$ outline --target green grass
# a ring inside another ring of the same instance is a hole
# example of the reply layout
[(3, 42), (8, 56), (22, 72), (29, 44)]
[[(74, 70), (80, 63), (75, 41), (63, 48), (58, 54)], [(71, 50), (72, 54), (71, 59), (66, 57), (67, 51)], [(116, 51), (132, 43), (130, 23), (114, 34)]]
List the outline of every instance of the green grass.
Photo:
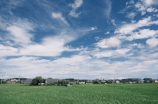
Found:
[(13, 85), (6, 84), (2, 84), (1, 86), (0, 84), (0, 104), (158, 104), (158, 84), (118, 84), (98, 85), (76, 85), (72, 87), (54, 86), (37, 86), (21, 85), (17, 84)]

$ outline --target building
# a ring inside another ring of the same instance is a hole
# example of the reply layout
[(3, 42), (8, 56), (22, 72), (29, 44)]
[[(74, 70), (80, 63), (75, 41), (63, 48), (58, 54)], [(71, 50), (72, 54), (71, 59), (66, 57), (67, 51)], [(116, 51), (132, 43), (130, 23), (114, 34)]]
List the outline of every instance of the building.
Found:
[(21, 80), (21, 83), (24, 84), (30, 84), (32, 80), (33, 79), (24, 79), (26, 80)]
[(144, 83), (152, 83), (152, 78), (144, 78), (143, 81), (144, 79)]
[(118, 80), (116, 80), (116, 83), (119, 84), (121, 82)]
[(16, 84), (16, 82), (11, 81), (7, 81), (7, 84)]
[(79, 84), (85, 84), (85, 82), (79, 82)]
[(49, 78), (47, 79), (46, 79), (45, 83), (53, 83), (58, 82), (58, 79), (55, 79)]
[(18, 82), (20, 80), (14, 79), (9, 80), (13, 82)]
[(156, 78), (155, 83), (158, 84), (158, 79), (157, 80)]

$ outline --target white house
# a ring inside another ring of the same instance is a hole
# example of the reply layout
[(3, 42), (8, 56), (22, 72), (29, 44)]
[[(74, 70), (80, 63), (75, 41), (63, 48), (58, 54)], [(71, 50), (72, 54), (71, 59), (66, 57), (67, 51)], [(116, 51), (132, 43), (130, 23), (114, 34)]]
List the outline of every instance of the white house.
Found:
[(79, 82), (79, 84), (85, 84), (85, 82)]
[(117, 84), (121, 82), (119, 81), (118, 79), (116, 82)]

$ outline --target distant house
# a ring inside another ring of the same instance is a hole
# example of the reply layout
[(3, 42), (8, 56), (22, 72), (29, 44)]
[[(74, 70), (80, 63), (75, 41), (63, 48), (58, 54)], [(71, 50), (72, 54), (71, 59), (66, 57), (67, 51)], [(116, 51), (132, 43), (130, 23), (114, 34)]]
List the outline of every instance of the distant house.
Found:
[(128, 80), (126, 79), (121, 79), (121, 81), (119, 82), (124, 83), (128, 83)]
[(69, 83), (73, 84), (77, 84), (77, 81), (72, 81)]
[(144, 78), (143, 81), (144, 79), (144, 83), (152, 83), (152, 78)]
[(49, 78), (47, 79), (46, 79), (45, 83), (53, 83), (58, 82), (58, 79), (55, 79)]
[(26, 80), (22, 80), (21, 83), (24, 84), (30, 84), (32, 80), (33, 79), (24, 79)]
[(15, 84), (20, 81), (16, 79), (11, 79), (9, 80), (5, 83), (10, 84)]
[(93, 81), (92, 80), (88, 80), (87, 79), (86, 84), (93, 84)]
[(2, 83), (6, 83), (6, 80), (4, 79), (0, 79), (0, 85)]
[(144, 83), (144, 80), (142, 78), (141, 81), (140, 79), (138, 83)]
[(16, 82), (12, 81), (7, 81), (7, 84), (16, 84)]
[(118, 80), (116, 80), (117, 85), (119, 83), (121, 82)]
[(14, 79), (9, 80), (13, 82), (18, 82), (20, 80)]
[(156, 78), (155, 83), (158, 84), (158, 79), (157, 80)]
[(79, 84), (85, 84), (85, 82), (79, 82)]

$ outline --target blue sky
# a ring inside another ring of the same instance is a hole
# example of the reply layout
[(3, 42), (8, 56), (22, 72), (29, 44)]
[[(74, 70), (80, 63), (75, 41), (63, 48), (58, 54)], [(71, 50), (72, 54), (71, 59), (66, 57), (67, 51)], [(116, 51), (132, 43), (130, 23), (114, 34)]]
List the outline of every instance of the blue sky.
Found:
[(89, 79), (102, 78), (107, 79), (116, 77), (114, 78), (143, 78), (145, 77), (158, 78), (158, 26), (158, 4), (157, 0), (32, 0), (1, 0), (0, 3), (0, 68), (5, 73), (2, 78), (21, 77), (31, 78), (38, 76), (57, 78), (84, 78)]

